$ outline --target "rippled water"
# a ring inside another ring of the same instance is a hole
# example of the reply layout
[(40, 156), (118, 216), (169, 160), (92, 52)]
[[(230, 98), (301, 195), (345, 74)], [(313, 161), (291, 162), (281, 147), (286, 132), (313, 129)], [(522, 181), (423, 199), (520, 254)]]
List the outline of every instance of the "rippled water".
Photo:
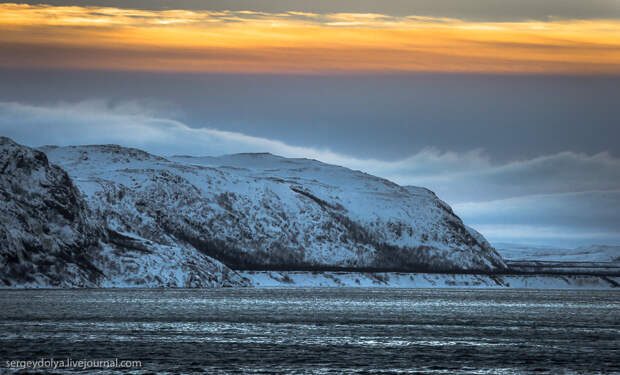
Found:
[[(513, 374), (530, 373), (620, 373), (620, 292), (614, 291), (456, 290), (426, 289), (308, 289), (135, 290), (0, 290), (0, 371), (7, 372), (6, 361), (46, 358), (99, 359), (119, 358), (142, 361), (143, 368), (124, 371), (132, 373), (310, 373), (314, 374), (369, 373)], [(75, 369), (70, 372), (94, 373), (93, 369)]]

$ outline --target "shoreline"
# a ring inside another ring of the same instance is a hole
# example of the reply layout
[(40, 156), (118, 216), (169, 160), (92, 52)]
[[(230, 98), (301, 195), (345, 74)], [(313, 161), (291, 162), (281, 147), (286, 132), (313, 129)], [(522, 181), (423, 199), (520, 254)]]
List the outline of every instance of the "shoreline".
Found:
[(55, 290), (78, 289), (216, 289), (239, 288), (309, 288), (320, 287), (353, 288), (357, 287), (372, 288), (431, 288), (444, 289), (448, 288), (475, 289), (551, 289), (578, 290), (620, 290), (620, 275), (603, 273), (590, 274), (565, 272), (561, 273), (537, 272), (513, 273), (472, 273), (379, 271), (373, 272), (363, 271), (253, 270), (235, 270), (237, 274), (247, 281), (247, 285), (225, 285), (210, 287), (186, 287), (174, 285), (164, 285), (147, 281), (131, 280), (106, 280), (98, 284), (62, 286), (51, 285), (42, 281), (10, 286), (0, 286), (0, 290), (20, 290), (29, 289), (36, 290), (51, 289)]
[(341, 272), (319, 271), (236, 271), (241, 275), (251, 280), (254, 287), (300, 287), (366, 287), (421, 288), (468, 288), (531, 289), (615, 289), (620, 287), (620, 277), (603, 275), (561, 274), (524, 274), (520, 275), (498, 274), (494, 275), (484, 274), (423, 273), (389, 272)]

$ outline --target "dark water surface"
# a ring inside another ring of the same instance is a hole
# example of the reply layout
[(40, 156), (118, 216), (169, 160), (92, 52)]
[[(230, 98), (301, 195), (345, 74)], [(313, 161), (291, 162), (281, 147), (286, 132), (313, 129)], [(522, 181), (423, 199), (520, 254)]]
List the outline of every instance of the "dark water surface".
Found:
[[(123, 371), (130, 373), (261, 373), (306, 374), (379, 373), (499, 374), (546, 373), (620, 373), (620, 291), (489, 290), (405, 289), (320, 289), (248, 289), (210, 290), (0, 290), (0, 372), (7, 372), (6, 361), (48, 358), (141, 360), (143, 368)], [(68, 372), (111, 373), (110, 369), (73, 369)]]

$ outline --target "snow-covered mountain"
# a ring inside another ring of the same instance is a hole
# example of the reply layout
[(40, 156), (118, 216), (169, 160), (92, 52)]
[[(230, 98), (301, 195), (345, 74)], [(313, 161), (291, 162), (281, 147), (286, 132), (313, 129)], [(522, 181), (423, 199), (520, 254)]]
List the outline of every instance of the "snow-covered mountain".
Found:
[(50, 160), (67, 170), (93, 210), (111, 228), (119, 232), (128, 233), (165, 245), (192, 246), (213, 257), (237, 268), (323, 266), (450, 270), (473, 269), (490, 270), (504, 267), (500, 256), (479, 235), (468, 230), (448, 206), (427, 189), (411, 187), (404, 188), (389, 181), (356, 171), (307, 159), (289, 159), (267, 154), (239, 154), (214, 158), (178, 156), (167, 159), (138, 150), (107, 145), (54, 148), (43, 148)]
[[(66, 244), (58, 229), (47, 234), (32, 234), (34, 227), (19, 224), (18, 215), (37, 218), (38, 212), (23, 210), (17, 202), (32, 194), (40, 194), (43, 202), (59, 182), (45, 182), (45, 190), (37, 182), (40, 175), (55, 171), (74, 197), (81, 222), (73, 222), (54, 210), (56, 217), (35, 219), (41, 222), (49, 221), (60, 228), (77, 226), (72, 236), (85, 240), (70, 242), (72, 254), (85, 256), (93, 265), (92, 285), (197, 285), (244, 284), (242, 278), (221, 263), (237, 269), (312, 268), (390, 269), (407, 271), (500, 270), (506, 268), (503, 260), (480, 234), (465, 226), (448, 206), (426, 188), (402, 187), (389, 181), (360, 172), (307, 159), (289, 159), (267, 154), (239, 154), (220, 157), (199, 157), (179, 156), (164, 158), (141, 151), (112, 145), (41, 148), (49, 160), (61, 168), (36, 159), (46, 158), (44, 154), (2, 138), (0, 165), (10, 164), (11, 175), (2, 172), (3, 205), (14, 207), (15, 214), (3, 219), (2, 236), (10, 236), (16, 244), (30, 235)], [(12, 152), (28, 154), (26, 169), (16, 165)], [(9, 254), (13, 246), (2, 248), (3, 253)], [(46, 253), (46, 245), (39, 245), (39, 252)]]
[(130, 235), (116, 232), (90, 210), (69, 176), (62, 168), (49, 163), (45, 153), (15, 143), (8, 138), (0, 137), (0, 254), (0, 286), (53, 287), (140, 286), (159, 286), (208, 287), (232, 285), (248, 285), (249, 281), (219, 262), (189, 247), (168, 246)]

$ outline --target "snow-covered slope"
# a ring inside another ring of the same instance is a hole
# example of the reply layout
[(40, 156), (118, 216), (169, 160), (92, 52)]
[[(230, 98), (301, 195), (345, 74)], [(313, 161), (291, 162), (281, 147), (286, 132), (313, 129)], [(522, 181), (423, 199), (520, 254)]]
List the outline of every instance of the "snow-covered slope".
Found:
[(241, 274), (250, 279), (255, 287), (282, 288), (335, 287), (376, 287), (399, 288), (508, 288), (531, 289), (616, 289), (620, 284), (620, 276), (581, 275), (500, 275), (432, 273), (364, 272), (320, 272), (298, 271), (246, 271)]
[(96, 220), (115, 232), (142, 239), (157, 247), (193, 248), (234, 268), (310, 268), (333, 267), (447, 271), (452, 270), (493, 270), (506, 268), (502, 259), (480, 235), (466, 228), (448, 206), (427, 189), (399, 186), (389, 181), (360, 172), (307, 159), (289, 159), (267, 154), (239, 154), (220, 157), (198, 157), (178, 156), (167, 159), (138, 150), (111, 145), (98, 146), (46, 147), (42, 149), (52, 161), (66, 170), (82, 193)]
[(37, 287), (116, 286), (160, 286), (205, 287), (251, 284), (248, 280), (225, 265), (241, 269), (303, 269), (338, 268), (416, 271), (499, 270), (506, 268), (503, 260), (480, 234), (466, 227), (448, 206), (427, 189), (401, 186), (364, 173), (305, 159), (288, 159), (268, 154), (239, 154), (215, 158), (178, 156), (167, 159), (138, 150), (111, 145), (67, 147), (44, 147), (40, 151), (16, 144), (7, 138), (0, 138), (0, 285)]
[(50, 163), (43, 152), (19, 145), (7, 138), (0, 136), (0, 286), (45, 287), (150, 286), (209, 287), (231, 285), (248, 285), (249, 281), (215, 260), (189, 246), (178, 247), (154, 243), (138, 236), (116, 232), (91, 211), (67, 173), (61, 168)]
[(528, 260), (545, 261), (568, 262), (611, 262), (620, 263), (620, 246), (598, 245), (582, 246), (574, 248), (564, 248), (548, 246), (538, 246), (508, 243), (498, 243), (496, 246), (498, 251), (505, 259), (514, 260)]
[(90, 285), (96, 283), (100, 276), (99, 270), (92, 264), (90, 253), (98, 244), (98, 239), (101, 235), (98, 228), (88, 219), (88, 213), (85, 205), (67, 173), (57, 166), (50, 165), (44, 153), (19, 145), (4, 137), (0, 138), (0, 284), (27, 284)]

